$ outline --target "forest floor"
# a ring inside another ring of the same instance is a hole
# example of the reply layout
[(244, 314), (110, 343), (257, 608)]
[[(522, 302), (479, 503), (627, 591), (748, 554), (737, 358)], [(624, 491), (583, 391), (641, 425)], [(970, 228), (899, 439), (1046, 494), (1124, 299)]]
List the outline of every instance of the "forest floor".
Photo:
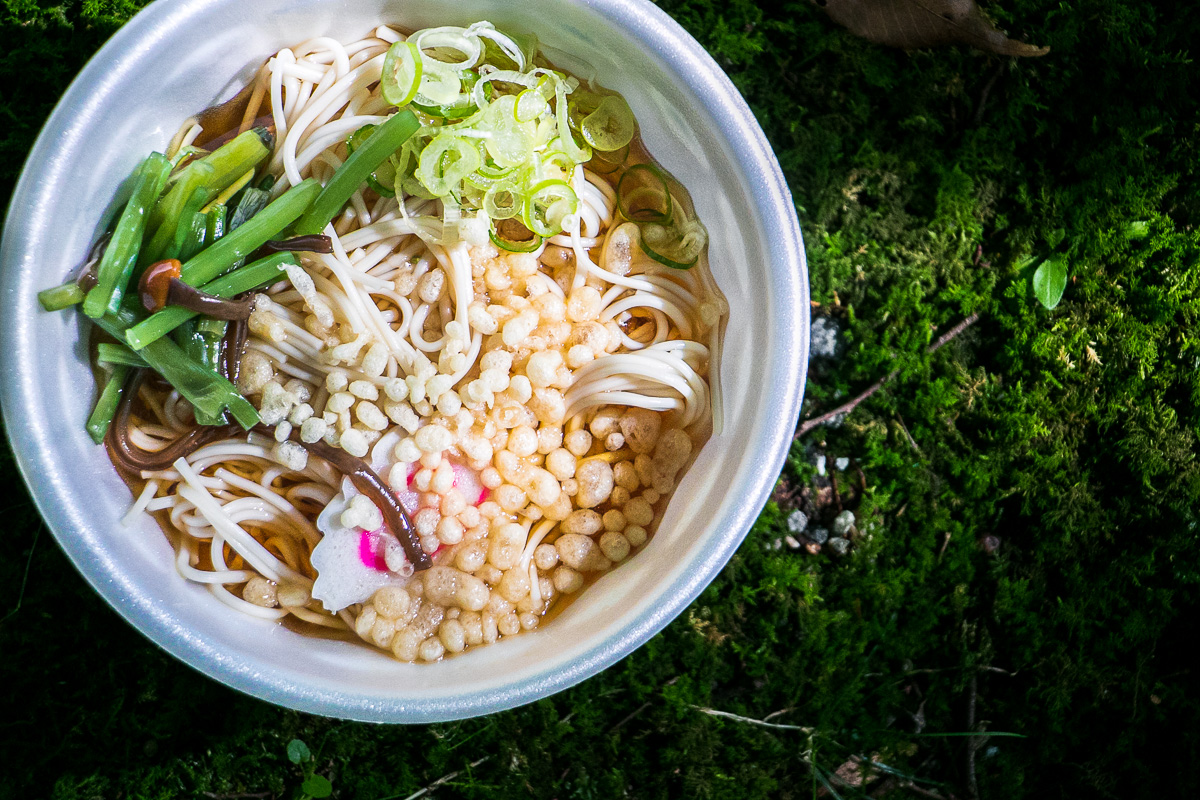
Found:
[[(412, 727), (364, 725), (308, 716), (262, 703), (201, 677), (156, 648), (114, 614), (75, 572), (41, 523), (6, 452), (0, 462), (6, 493), (0, 580), (0, 798), (299, 798), (312, 775), (327, 779), (337, 798), (607, 798), (1145, 798), (1197, 796), (1200, 749), (1200, 676), (1181, 644), (1198, 638), (1200, 477), (1200, 267), (1200, 72), (1189, 51), (1200, 39), (1200, 12), (1194, 4), (1131, 0), (991, 0), (985, 9), (1013, 37), (1052, 48), (1045, 57), (1013, 59), (955, 46), (904, 52), (855, 38), (809, 1), (665, 0), (660, 4), (709, 50), (746, 96), (782, 163), (807, 241), (815, 347), (801, 421), (817, 419), (879, 384), (860, 404), (797, 436), (774, 496), (721, 576), (659, 636), (602, 674), (535, 704), (474, 720)], [(7, 198), (40, 125), (83, 62), (141, 4), (116, 0), (6, 0), (0, 27), (0, 196)], [(1046, 260), (1067, 267), (1063, 300), (1049, 310), (1034, 297), (1032, 274)]]

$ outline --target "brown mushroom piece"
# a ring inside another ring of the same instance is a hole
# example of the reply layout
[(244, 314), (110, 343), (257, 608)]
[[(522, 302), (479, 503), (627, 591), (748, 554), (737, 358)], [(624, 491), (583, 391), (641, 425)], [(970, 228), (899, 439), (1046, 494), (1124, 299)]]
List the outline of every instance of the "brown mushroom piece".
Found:
[(253, 308), (253, 298), (249, 297), (239, 300), (229, 300), (206, 293), (180, 280), (181, 264), (177, 259), (169, 259), (152, 263), (144, 272), (139, 282), (139, 289), (143, 306), (153, 314), (168, 306), (180, 306), (215, 319), (234, 321), (248, 319)]
[(114, 459), (121, 468), (132, 473), (165, 469), (181, 457), (185, 457), (204, 445), (222, 438), (233, 436), (240, 432), (240, 428), (231, 425), (211, 426), (196, 426), (159, 450), (155, 451), (146, 450), (133, 443), (129, 436), (129, 420), (134, 400), (144, 377), (144, 370), (135, 370), (127, 380), (120, 403), (106, 434), (105, 442)]
[(353, 485), (382, 511), (386, 525), (400, 542), (409, 560), (417, 571), (432, 567), (432, 559), (422, 548), (415, 528), (395, 494), (372, 468), (365, 461), (323, 441), (312, 442), (299, 442), (305, 449), (326, 461), (350, 479)]

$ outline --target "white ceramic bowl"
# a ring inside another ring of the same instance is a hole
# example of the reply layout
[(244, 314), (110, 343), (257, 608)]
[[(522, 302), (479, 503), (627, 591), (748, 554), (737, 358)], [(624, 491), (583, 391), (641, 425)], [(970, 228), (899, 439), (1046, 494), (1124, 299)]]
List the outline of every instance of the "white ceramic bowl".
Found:
[[(792, 201), (770, 147), (742, 98), (711, 58), (668, 16), (644, 0), (405, 0), (158, 0), (116, 33), (72, 84), (39, 137), (10, 205), (0, 256), (2, 260), (4, 420), (21, 470), (47, 523), (80, 572), (119, 613), (157, 644), (211, 677), (270, 702), (321, 715), (386, 722), (428, 722), (480, 715), (524, 704), (571, 686), (614, 663), (658, 632), (690, 603), (728, 561), (768, 497), (790, 442), (804, 386), (809, 318), (806, 262)], [(731, 307), (720, 377), (725, 397), (725, 432), (709, 441), (681, 484), (657, 533), (641, 553), (601, 579), (547, 627), (434, 665), (405, 665), (362, 646), (304, 638), (278, 625), (242, 616), (175, 573), (167, 540), (148, 518), (132, 530), (118, 525), (132, 498), (101, 449), (83, 431), (94, 393), (77, 314), (41, 312), (34, 294), (67, 278), (109, 216), (116, 187), (149, 150), (162, 149), (184, 117), (234, 93), (272, 51), (315, 35), (358, 36), (383, 20), (411, 28), (481, 20), (536, 33), (564, 67), (577, 68), (563, 53), (592, 65), (601, 83), (624, 93), (637, 115), (650, 151), (689, 189), (711, 234), (710, 261)]]

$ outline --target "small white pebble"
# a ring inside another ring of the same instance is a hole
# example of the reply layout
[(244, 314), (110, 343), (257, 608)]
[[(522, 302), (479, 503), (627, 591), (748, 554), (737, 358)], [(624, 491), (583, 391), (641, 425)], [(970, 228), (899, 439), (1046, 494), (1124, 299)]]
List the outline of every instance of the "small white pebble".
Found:
[(803, 511), (795, 510), (789, 514), (786, 520), (787, 527), (791, 534), (799, 535), (805, 531), (809, 522), (808, 517)]

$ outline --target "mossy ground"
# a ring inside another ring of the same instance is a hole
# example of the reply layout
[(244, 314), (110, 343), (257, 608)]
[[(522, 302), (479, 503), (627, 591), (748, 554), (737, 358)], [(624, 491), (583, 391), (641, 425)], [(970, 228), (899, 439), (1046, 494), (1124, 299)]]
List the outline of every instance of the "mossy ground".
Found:
[[(464, 722), (413, 727), (370, 726), (304, 716), (234, 694), (165, 656), (114, 615), (77, 576), (40, 522), (7, 456), (4, 549), (0, 562), (1, 796), (70, 798), (297, 797), (307, 774), (325, 775), (339, 798), (402, 798), (453, 772), (436, 796), (598, 798), (797, 798), (824, 795), (823, 779), (854, 756), (873, 757), (943, 797), (1194, 797), (1200, 746), (1200, 689), (1186, 642), (1197, 640), (1200, 389), (1200, 236), (1197, 232), (1200, 71), (1189, 52), (1200, 39), (1200, 15), (1192, 4), (1120, 0), (994, 0), (985, 7), (1012, 34), (1053, 49), (1044, 59), (1013, 61), (954, 47), (906, 54), (853, 39), (803, 0), (769, 10), (747, 0), (663, 0), (662, 5), (706, 46), (744, 93), (776, 149), (792, 189), (808, 247), (815, 315), (838, 323), (840, 352), (813, 364), (803, 415), (830, 410), (893, 370), (898, 376), (836, 427), (817, 428), (794, 445), (777, 493), (728, 567), (683, 616), (621, 664), (569, 691), (512, 712)], [(139, 2), (6, 0), (0, 36), (0, 189), (6, 198), (40, 124), (71, 77)], [(777, 548), (787, 514), (813, 484), (818, 454), (852, 459), (837, 481), (839, 501), (857, 506), (860, 534), (844, 559)], [(1067, 258), (1071, 278), (1061, 305), (1049, 312), (1032, 298), (1029, 274), (1050, 254)], [(834, 782), (839, 796), (922, 796), (893, 775), (856, 790)], [(925, 352), (933, 338), (973, 313), (979, 322), (934, 355)], [(293, 766), (285, 749), (294, 737), (307, 742), (316, 760)], [(704, 713), (704, 708), (806, 729), (766, 727)], [(976, 542), (985, 535), (1000, 540), (990, 556)], [(953, 736), (980, 729), (1024, 736)]]

